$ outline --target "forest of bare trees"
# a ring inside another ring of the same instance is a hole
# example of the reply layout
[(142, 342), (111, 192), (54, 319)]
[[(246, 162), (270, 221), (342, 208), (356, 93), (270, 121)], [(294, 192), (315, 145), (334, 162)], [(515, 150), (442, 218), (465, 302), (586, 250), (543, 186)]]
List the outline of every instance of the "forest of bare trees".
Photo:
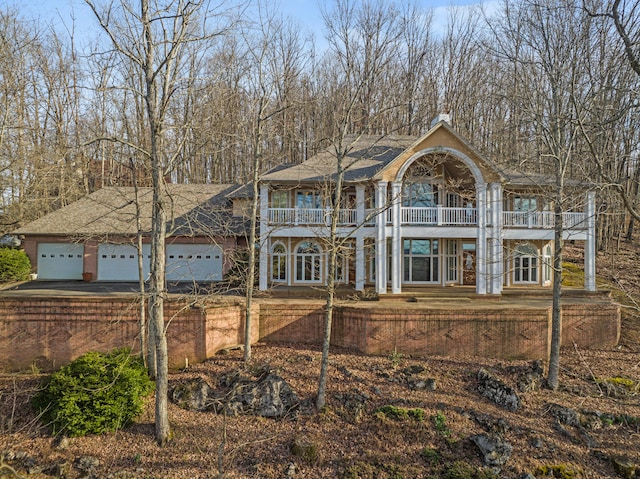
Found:
[[(448, 109), (454, 128), (496, 163), (523, 171), (564, 175), (599, 185), (598, 243), (606, 249), (629, 234), (637, 220), (627, 211), (640, 205), (638, 156), (640, 141), (640, 78), (631, 60), (640, 47), (639, 6), (624, 0), (504, 0), (499, 5), (450, 8), (446, 25), (437, 24), (433, 12), (410, 0), (332, 0), (323, 9), (324, 38), (312, 38), (276, 9), (276, 2), (249, 2), (249, 6), (204, 8), (192, 20), (181, 53), (172, 66), (169, 91), (161, 91), (165, 132), (160, 153), (166, 180), (178, 183), (251, 182), (257, 167), (263, 172), (280, 164), (301, 162), (346, 134), (423, 134), (436, 114)], [(119, 54), (96, 21), (93, 37), (78, 39), (71, 18), (63, 30), (24, 16), (15, 8), (0, 5), (0, 145), (2, 232), (6, 232), (107, 185), (152, 184), (150, 158), (140, 152), (147, 149), (149, 121), (142, 98), (143, 80)], [(117, 40), (136, 55), (142, 52), (143, 35), (134, 24), (121, 21), (139, 14), (138, 2), (122, 0), (109, 19), (124, 30), (116, 32)], [(149, 7), (156, 13), (178, 0), (153, 0)], [(335, 122), (336, 114), (349, 107), (349, 124)]]

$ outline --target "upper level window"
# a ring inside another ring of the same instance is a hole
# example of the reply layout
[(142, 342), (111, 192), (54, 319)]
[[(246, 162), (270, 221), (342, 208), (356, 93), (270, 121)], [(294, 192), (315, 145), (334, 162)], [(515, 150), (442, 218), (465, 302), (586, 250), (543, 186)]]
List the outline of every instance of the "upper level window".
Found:
[(415, 183), (409, 183), (404, 185), (403, 200), (403, 206), (414, 207), (432, 207), (437, 205), (437, 188), (432, 184), (424, 182), (417, 182)]
[(288, 191), (282, 190), (276, 190), (271, 192), (271, 206), (274, 208), (288, 208)]
[(300, 191), (296, 192), (296, 207), (301, 208), (308, 208), (313, 209), (322, 208), (322, 200), (320, 194), (317, 192), (308, 190), (310, 191)]
[(514, 196), (514, 211), (519, 211), (523, 212), (530, 211), (538, 211), (538, 201), (536, 197)]

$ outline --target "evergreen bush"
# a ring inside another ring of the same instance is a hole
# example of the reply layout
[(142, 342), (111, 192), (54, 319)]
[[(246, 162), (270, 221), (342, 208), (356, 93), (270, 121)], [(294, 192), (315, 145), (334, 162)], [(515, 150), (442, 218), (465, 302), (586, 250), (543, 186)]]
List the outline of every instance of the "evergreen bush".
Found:
[(12, 248), (0, 247), (0, 282), (19, 281), (23, 281), (27, 279), (31, 270), (30, 260), (24, 251)]
[(123, 428), (132, 422), (142, 411), (144, 398), (153, 390), (153, 383), (148, 376), (141, 359), (131, 355), (129, 349), (125, 348), (106, 353), (89, 352), (46, 378), (39, 392), (34, 396), (33, 404), (43, 421), (51, 427), (54, 433), (63, 433), (70, 436), (82, 436), (88, 434), (98, 434)]

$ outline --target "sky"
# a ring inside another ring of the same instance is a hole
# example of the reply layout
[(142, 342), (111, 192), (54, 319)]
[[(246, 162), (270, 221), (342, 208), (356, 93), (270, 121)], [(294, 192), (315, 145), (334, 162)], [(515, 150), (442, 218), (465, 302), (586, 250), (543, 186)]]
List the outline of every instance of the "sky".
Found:
[[(12, 7), (21, 13), (24, 18), (34, 19), (44, 23), (52, 22), (56, 27), (69, 29), (73, 22), (71, 18), (75, 18), (75, 32), (80, 36), (88, 34), (98, 26), (88, 7), (83, 0), (0, 0), (0, 5)], [(326, 2), (330, 4), (331, 0), (273, 0), (279, 2), (284, 15), (290, 17), (309, 32), (321, 35), (321, 28), (320, 5)], [(447, 16), (447, 9), (452, 6), (465, 7), (476, 4), (492, 5), (498, 0), (417, 0), (424, 8), (434, 8), (434, 26), (436, 30), (444, 27)], [(252, 3), (256, 0), (248, 0)], [(100, 4), (101, 0), (96, 0)]]

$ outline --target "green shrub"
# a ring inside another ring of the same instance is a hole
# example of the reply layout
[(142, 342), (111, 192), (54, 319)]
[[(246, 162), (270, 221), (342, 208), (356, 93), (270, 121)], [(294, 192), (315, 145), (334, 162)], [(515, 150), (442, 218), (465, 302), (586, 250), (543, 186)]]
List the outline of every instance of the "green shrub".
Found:
[(95, 352), (87, 353), (51, 375), (43, 383), (41, 389), (34, 397), (33, 404), (38, 413), (42, 413), (42, 420), (50, 426), (54, 433), (62, 432), (70, 436), (81, 436), (92, 433), (98, 434), (107, 431), (113, 431), (128, 425), (142, 410), (144, 397), (152, 391), (153, 385), (140, 358), (131, 356), (129, 349), (118, 349), (106, 354)]
[(389, 405), (385, 405), (375, 410), (373, 414), (380, 418), (387, 418), (395, 420), (403, 420), (412, 419), (419, 422), (425, 421), (425, 411), (420, 408), (406, 408)]
[(27, 279), (31, 270), (30, 260), (24, 251), (10, 248), (0, 248), (0, 282), (18, 281), (22, 281)]
[(571, 465), (567, 464), (559, 464), (555, 465), (546, 465), (538, 467), (533, 474), (537, 477), (543, 476), (544, 477), (551, 477), (559, 479), (572, 479), (578, 477), (580, 473), (580, 470)]

